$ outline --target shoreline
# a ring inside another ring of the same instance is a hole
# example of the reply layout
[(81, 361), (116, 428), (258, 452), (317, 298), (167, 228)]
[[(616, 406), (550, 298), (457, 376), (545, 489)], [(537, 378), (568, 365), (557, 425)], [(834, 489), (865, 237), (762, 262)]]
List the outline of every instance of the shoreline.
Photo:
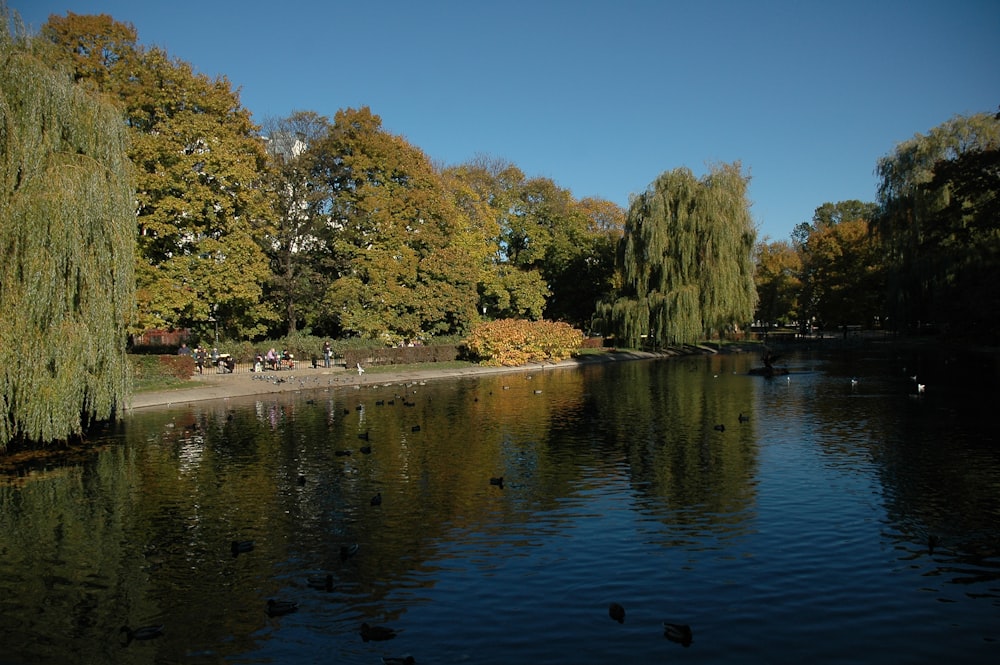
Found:
[[(611, 351), (599, 354), (587, 354), (556, 362), (536, 362), (513, 367), (497, 367), (475, 366), (456, 368), (421, 368), (401, 370), (383, 369), (362, 374), (339, 366), (330, 368), (305, 366), (295, 370), (269, 371), (256, 374), (196, 374), (192, 378), (193, 385), (170, 390), (141, 392), (133, 395), (125, 413), (156, 408), (174, 408), (196, 402), (277, 393), (309, 391), (337, 387), (349, 387), (499, 374), (571, 368), (592, 364), (669, 358), (688, 355), (714, 354), (720, 352), (712, 347), (693, 346), (658, 352), (632, 351)], [(721, 352), (742, 352), (743, 348), (725, 349)]]

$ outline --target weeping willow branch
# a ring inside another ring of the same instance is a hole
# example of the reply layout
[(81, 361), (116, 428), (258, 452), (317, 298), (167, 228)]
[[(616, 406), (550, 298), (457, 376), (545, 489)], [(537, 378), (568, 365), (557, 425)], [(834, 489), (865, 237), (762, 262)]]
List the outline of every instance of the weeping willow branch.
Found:
[(124, 406), (130, 392), (130, 375), (125, 350), (125, 329), (134, 309), (134, 191), (124, 123), (116, 110), (75, 87), (67, 77), (46, 67), (30, 53), (31, 41), (10, 32), (6, 7), (0, 5), (0, 128), (0, 347), (4, 355), (0, 368), (0, 450), (12, 441), (51, 442), (79, 435), (90, 421), (110, 419)]
[(752, 251), (756, 236), (747, 201), (747, 180), (737, 164), (720, 166), (699, 181), (688, 169), (678, 169), (663, 174), (631, 204), (616, 263), (622, 276), (622, 287), (613, 299), (599, 304), (598, 315), (609, 324), (611, 331), (627, 345), (637, 346), (644, 336), (657, 345), (693, 343), (710, 331), (750, 322), (757, 300), (753, 276)]

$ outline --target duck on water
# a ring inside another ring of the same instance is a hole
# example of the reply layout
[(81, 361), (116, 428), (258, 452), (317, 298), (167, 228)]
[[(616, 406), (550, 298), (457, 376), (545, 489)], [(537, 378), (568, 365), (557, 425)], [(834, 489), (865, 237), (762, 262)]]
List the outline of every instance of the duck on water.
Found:
[(763, 367), (754, 367), (749, 370), (749, 375), (771, 377), (785, 375), (789, 373), (787, 368), (783, 367), (777, 367), (773, 364), (781, 357), (775, 354), (765, 346), (762, 353)]

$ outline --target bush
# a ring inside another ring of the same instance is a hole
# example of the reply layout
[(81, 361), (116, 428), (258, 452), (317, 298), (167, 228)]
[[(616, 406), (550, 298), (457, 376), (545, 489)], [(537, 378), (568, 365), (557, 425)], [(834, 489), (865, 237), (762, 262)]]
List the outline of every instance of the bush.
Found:
[(580, 348), (584, 338), (582, 332), (565, 323), (545, 321), (529, 321), (521, 319), (502, 319), (481, 324), (475, 327), (465, 343), (470, 353), (480, 364), (490, 366), (518, 366), (529, 362), (558, 361), (569, 357)]
[(164, 374), (180, 379), (188, 379), (193, 375), (196, 368), (193, 356), (189, 355), (161, 355), (157, 356), (159, 369)]

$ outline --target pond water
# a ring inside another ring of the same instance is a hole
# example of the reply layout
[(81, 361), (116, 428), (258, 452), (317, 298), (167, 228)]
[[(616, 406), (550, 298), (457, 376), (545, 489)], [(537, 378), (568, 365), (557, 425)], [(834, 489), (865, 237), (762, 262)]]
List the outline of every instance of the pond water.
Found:
[[(135, 413), (95, 441), (99, 449), (90, 459), (0, 479), (0, 662), (171, 663), (379, 663), (381, 657), (412, 655), (417, 663), (777, 663), (992, 662), (1000, 652), (1000, 458), (994, 427), (996, 393), (969, 382), (982, 368), (957, 368), (958, 358), (910, 358), (887, 352), (863, 350), (835, 355), (801, 354), (786, 358), (791, 375), (772, 379), (748, 376), (755, 355), (726, 355), (629, 362), (436, 381), (287, 393)], [(663, 621), (690, 625), (694, 638), (687, 647), (664, 636)], [(162, 636), (129, 642), (123, 626), (163, 625)], [(358, 630), (363, 622), (396, 630), (391, 641), (364, 640)], [(293, 614), (268, 616), (268, 598), (299, 603)], [(622, 624), (608, 616), (612, 601), (624, 606)], [(912, 374), (928, 387), (919, 395)]]

